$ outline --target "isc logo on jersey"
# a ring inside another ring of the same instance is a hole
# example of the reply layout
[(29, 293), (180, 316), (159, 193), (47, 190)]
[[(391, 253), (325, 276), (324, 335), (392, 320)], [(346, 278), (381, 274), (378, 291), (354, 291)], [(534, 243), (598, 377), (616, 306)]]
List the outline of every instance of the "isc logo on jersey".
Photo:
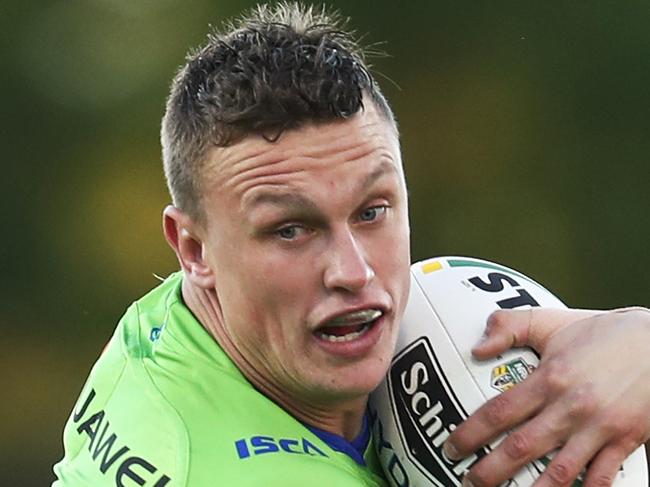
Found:
[(312, 456), (316, 455), (326, 457), (328, 456), (315, 445), (306, 438), (295, 439), (293, 438), (282, 438), (276, 439), (270, 436), (257, 435), (250, 438), (243, 438), (234, 442), (235, 449), (240, 460), (263, 454), (272, 453), (304, 454)]
[[(479, 362), (472, 359), (470, 350), (483, 332), (488, 316), (497, 309), (527, 308), (537, 306), (564, 307), (563, 303), (547, 290), (526, 276), (498, 264), (471, 258), (443, 257), (414, 264), (411, 269), (411, 292), (400, 329), (395, 356), (385, 380), (370, 397), (370, 408), (377, 451), (388, 480), (393, 487), (419, 486), (452, 487), (461, 485), (463, 475), (495, 446), (503, 437), (460, 462), (452, 462), (442, 453), (442, 445), (453, 429), (487, 400), (513, 387), (532, 373), (540, 360), (531, 349), (510, 350), (496, 359)], [(647, 470), (644, 451), (642, 447), (626, 460), (614, 483), (614, 487), (636, 487), (647, 484)], [(530, 487), (543, 471), (550, 459), (543, 459), (525, 468), (504, 485)]]

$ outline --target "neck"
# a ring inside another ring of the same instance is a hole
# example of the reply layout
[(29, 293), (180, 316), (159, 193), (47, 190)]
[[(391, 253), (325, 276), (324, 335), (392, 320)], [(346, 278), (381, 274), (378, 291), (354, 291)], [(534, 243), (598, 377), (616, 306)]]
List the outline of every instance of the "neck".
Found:
[(265, 370), (259, 370), (250, 362), (236, 345), (225, 323), (216, 289), (205, 289), (192, 285), (188, 279), (183, 279), (182, 288), (182, 296), (186, 305), (197, 319), (220, 346), (242, 373), (255, 388), (300, 421), (325, 431), (339, 435), (350, 441), (360, 433), (368, 399), (367, 395), (362, 396), (330, 398), (325, 395), (303, 398), (279, 386)]

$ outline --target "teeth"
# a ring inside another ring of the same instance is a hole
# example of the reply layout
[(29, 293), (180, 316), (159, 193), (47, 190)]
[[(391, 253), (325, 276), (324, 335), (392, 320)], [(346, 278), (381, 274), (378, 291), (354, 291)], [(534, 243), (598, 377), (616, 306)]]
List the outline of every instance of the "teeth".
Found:
[(375, 320), (383, 314), (382, 311), (375, 309), (367, 309), (346, 314), (336, 318), (327, 323), (327, 326), (347, 326), (364, 323)]
[(324, 339), (331, 342), (346, 342), (351, 341), (363, 335), (370, 328), (369, 324), (365, 325), (358, 331), (347, 334), (348, 335), (338, 336), (331, 335), (321, 332), (317, 334)]
[(366, 333), (370, 327), (372, 322), (382, 316), (383, 312), (377, 309), (367, 309), (346, 314), (338, 317), (328, 322), (324, 328), (342, 327), (347, 326), (363, 325), (359, 330), (339, 336), (337, 335), (331, 335), (323, 331), (317, 332), (318, 336), (330, 342), (346, 342), (354, 340)]

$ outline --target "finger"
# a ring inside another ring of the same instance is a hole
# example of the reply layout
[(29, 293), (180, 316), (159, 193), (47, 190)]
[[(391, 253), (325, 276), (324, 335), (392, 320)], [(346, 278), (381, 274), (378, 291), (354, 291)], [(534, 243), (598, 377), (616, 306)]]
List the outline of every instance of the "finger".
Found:
[[(467, 477), (477, 486), (500, 484), (513, 476), (532, 461), (542, 457), (566, 442), (566, 444), (558, 454), (559, 460), (554, 459), (555, 463), (548, 475), (550, 480), (540, 480), (544, 482), (555, 482), (541, 485), (549, 485), (555, 487), (570, 485), (586, 463), (591, 459), (603, 443), (602, 430), (585, 430), (570, 437), (583, 416), (591, 410), (592, 404), (584, 399), (584, 392), (577, 391), (565, 400), (555, 402), (511, 433), (486, 457), (473, 468)], [(561, 478), (564, 472), (567, 479)], [(564, 450), (566, 456), (561, 456)], [(557, 475), (553, 469), (558, 469)]]
[(486, 359), (497, 355), (513, 347), (529, 346), (543, 354), (547, 344), (555, 332), (574, 322), (599, 314), (601, 312), (589, 310), (557, 309), (549, 308), (532, 308), (525, 310), (499, 310), (492, 313), (488, 318), (484, 335), (471, 351), (477, 359)]
[(631, 454), (633, 450), (629, 450), (619, 445), (614, 445), (603, 448), (592, 461), (588, 468), (584, 483), (584, 487), (603, 487), (612, 485), (625, 459)]
[(561, 487), (574, 485), (573, 483), (583, 471), (588, 463), (598, 451), (601, 442), (597, 441), (599, 437), (592, 432), (584, 432), (574, 435), (561, 450), (557, 452), (542, 474), (533, 485), (533, 487)]
[(540, 374), (532, 374), (525, 380), (512, 389), (493, 398), (485, 403), (451, 433), (444, 446), (445, 452), (450, 459), (458, 459), (466, 457), (504, 432), (519, 424), (537, 412), (544, 403), (546, 399)]
[(545, 411), (516, 430), (512, 432), (488, 455), (479, 462), (467, 473), (466, 477), (475, 487), (494, 486), (498, 485), (513, 477), (528, 464), (556, 448), (568, 432), (570, 427), (569, 423), (565, 422), (562, 428), (558, 429), (558, 424), (555, 420), (560, 411)]
[(531, 314), (530, 310), (500, 310), (494, 312), (488, 317), (484, 335), (472, 350), (472, 354), (479, 359), (486, 359), (497, 355), (519, 344), (527, 343), (530, 326)]

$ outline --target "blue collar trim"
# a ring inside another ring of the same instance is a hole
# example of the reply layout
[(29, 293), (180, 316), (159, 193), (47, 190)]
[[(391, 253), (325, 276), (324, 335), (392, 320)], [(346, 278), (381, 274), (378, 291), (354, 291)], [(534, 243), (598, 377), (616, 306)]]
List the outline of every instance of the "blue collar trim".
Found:
[(304, 425), (331, 448), (336, 451), (346, 454), (358, 464), (362, 466), (367, 466), (363, 455), (368, 446), (370, 439), (370, 428), (367, 415), (364, 414), (361, 432), (351, 442), (340, 436), (309, 425)]

